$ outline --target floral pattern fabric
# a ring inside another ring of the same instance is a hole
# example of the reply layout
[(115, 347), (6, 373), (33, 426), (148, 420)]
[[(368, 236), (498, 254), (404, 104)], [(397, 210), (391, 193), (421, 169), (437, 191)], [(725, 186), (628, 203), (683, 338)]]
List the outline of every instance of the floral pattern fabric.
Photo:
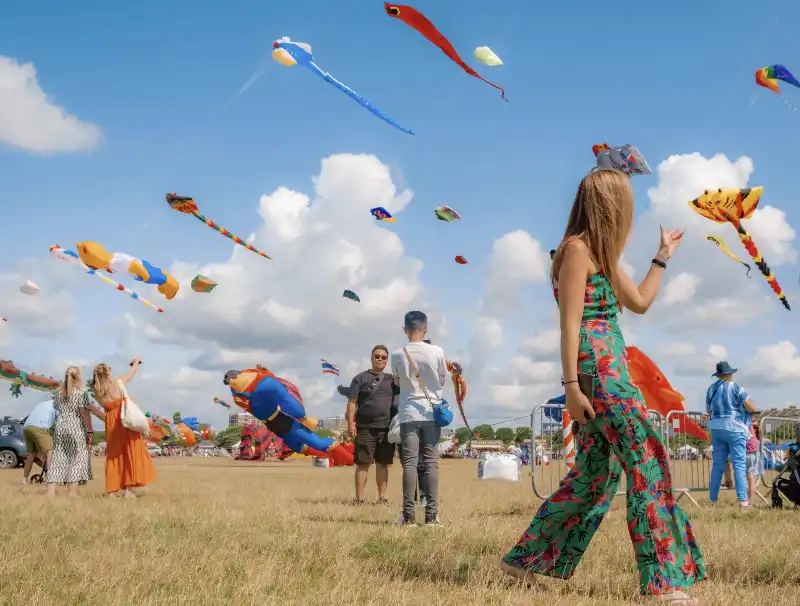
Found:
[(552, 496), (544, 502), (517, 544), (503, 559), (508, 565), (531, 572), (567, 579), (571, 577), (608, 510), (624, 472), (627, 484), (626, 498), (628, 529), (634, 550), (642, 594), (657, 595), (683, 589), (706, 577), (706, 570), (689, 521), (674, 499), (666, 450), (660, 437), (649, 424), (647, 406), (628, 372), (625, 343), (617, 322), (618, 309), (616, 295), (604, 275), (595, 273), (587, 282), (578, 361), (579, 371), (596, 375), (593, 403), (596, 417), (589, 425), (581, 427), (577, 436), (575, 464)]

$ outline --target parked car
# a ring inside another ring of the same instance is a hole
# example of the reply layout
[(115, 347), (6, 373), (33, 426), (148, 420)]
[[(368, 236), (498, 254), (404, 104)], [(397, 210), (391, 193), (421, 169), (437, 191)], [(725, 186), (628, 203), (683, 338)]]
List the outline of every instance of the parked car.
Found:
[(0, 422), (0, 468), (15, 468), (22, 464), (27, 456), (27, 448), (23, 433), (23, 421), (5, 416)]
[(148, 444), (147, 446), (147, 450), (151, 457), (159, 457), (163, 455), (161, 448), (159, 446), (152, 444)]

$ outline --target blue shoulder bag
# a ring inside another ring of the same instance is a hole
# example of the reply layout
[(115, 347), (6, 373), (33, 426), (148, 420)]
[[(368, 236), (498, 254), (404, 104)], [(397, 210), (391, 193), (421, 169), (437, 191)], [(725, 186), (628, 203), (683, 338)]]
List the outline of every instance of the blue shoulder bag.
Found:
[(404, 353), (406, 357), (411, 371), (416, 378), (425, 396), (432, 408), (434, 421), (439, 427), (446, 427), (450, 425), (453, 419), (453, 414), (446, 400), (442, 399), (439, 403), (434, 404), (431, 400), (430, 396), (424, 381), (421, 376), (407, 349), (403, 348)]

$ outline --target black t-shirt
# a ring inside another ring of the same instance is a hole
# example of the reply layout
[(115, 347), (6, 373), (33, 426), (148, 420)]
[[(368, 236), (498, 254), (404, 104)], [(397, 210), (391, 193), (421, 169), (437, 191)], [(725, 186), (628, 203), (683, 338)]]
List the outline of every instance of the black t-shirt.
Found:
[(369, 371), (364, 371), (354, 377), (350, 386), (349, 399), (356, 398), (356, 410), (355, 421), (357, 427), (385, 429), (389, 427), (391, 418), (398, 413), (393, 404), (394, 395), (399, 394), (399, 389), (393, 386), (391, 374), (383, 373), (383, 381), (380, 375), (376, 375)]

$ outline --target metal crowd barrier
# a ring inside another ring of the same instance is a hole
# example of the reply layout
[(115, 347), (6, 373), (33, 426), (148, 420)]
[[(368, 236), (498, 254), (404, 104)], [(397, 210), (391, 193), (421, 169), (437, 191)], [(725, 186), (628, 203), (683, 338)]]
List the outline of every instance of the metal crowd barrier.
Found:
[[(545, 425), (545, 411), (549, 409), (564, 410), (562, 406), (555, 404), (542, 404), (534, 407), (531, 416), (531, 466), (532, 490), (537, 497), (544, 500), (554, 493), (569, 470), (565, 461), (563, 445), (563, 432), (561, 422), (549, 421), (553, 428), (551, 432), (544, 433), (543, 429)], [(649, 420), (659, 434), (663, 436), (665, 429), (665, 419), (657, 411), (649, 411)], [(614, 496), (626, 495), (624, 475), (620, 487)], [(543, 449), (542, 457), (537, 455), (537, 447), (539, 443), (546, 445)], [(549, 462), (545, 462), (545, 457), (549, 458)], [(559, 419), (561, 415), (554, 415)]]
[[(677, 501), (686, 496), (694, 505), (699, 506), (696, 500), (691, 496), (691, 492), (710, 491), (710, 478), (712, 463), (711, 453), (708, 448), (710, 444), (710, 434), (707, 424), (707, 415), (701, 412), (689, 411), (669, 411), (666, 420), (664, 438), (668, 453), (673, 486), (673, 492), (677, 493)], [(686, 430), (685, 425), (691, 422), (695, 424), (705, 431), (709, 438), (708, 441), (698, 443), (696, 439), (690, 441), (690, 435)], [(680, 431), (683, 424), (684, 431)], [(697, 446), (692, 445), (693, 441)]]
[[(686, 497), (695, 505), (700, 505), (692, 496), (691, 492), (708, 492), (710, 488), (710, 478), (713, 458), (710, 449), (710, 432), (707, 426), (707, 414), (693, 411), (671, 411), (665, 418), (656, 411), (649, 411), (649, 419), (655, 430), (662, 438), (666, 445), (676, 500)], [(545, 410), (564, 410), (561, 406), (554, 404), (542, 404), (534, 407), (531, 416), (532, 442), (531, 446), (532, 490), (538, 498), (547, 499), (559, 486), (568, 471), (563, 451), (563, 434), (561, 423), (550, 420), (545, 423)], [(800, 430), (800, 419), (790, 419), (766, 415), (759, 420), (763, 439), (768, 438), (776, 445), (782, 442), (795, 442)], [(688, 421), (693, 421), (709, 435), (707, 443), (690, 438), (690, 434), (679, 429)], [(760, 479), (763, 487), (770, 488), (779, 470), (766, 468)], [(770, 504), (768, 497), (756, 489), (756, 495), (766, 504)], [(625, 478), (615, 496), (625, 495)], [(542, 456), (537, 455), (537, 444), (544, 445)], [(542, 430), (549, 423), (552, 429), (548, 433)], [(721, 490), (736, 489), (722, 485)]]
[[(764, 452), (764, 441), (768, 438), (773, 444), (778, 445), (784, 442), (795, 442), (800, 434), (800, 419), (795, 419), (772, 416), (764, 416), (759, 419), (759, 424), (762, 437), (762, 456)], [(773, 482), (780, 469), (767, 469), (768, 466), (764, 460), (764, 471), (761, 477), (761, 482), (764, 487), (771, 489)], [(785, 461), (784, 451), (776, 450), (775, 453)], [(757, 491), (760, 497), (768, 502), (764, 495)]]

